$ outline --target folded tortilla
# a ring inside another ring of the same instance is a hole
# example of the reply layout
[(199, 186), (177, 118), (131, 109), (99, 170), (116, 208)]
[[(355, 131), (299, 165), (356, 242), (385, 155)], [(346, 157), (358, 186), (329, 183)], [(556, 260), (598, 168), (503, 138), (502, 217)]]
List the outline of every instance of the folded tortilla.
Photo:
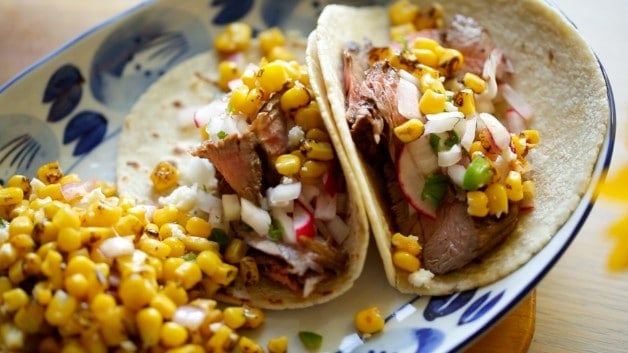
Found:
[[(192, 58), (168, 72), (148, 89), (136, 103), (126, 118), (120, 138), (117, 161), (117, 183), (120, 195), (133, 195), (140, 203), (157, 204), (160, 195), (154, 191), (149, 177), (154, 167), (161, 161), (171, 162), (181, 170), (194, 161), (190, 151), (202, 142), (199, 131), (190, 124), (194, 110), (223, 95), (214, 83), (217, 76), (218, 60), (215, 53), (209, 52)], [(348, 264), (345, 272), (319, 283), (313, 292), (305, 298), (283, 286), (269, 280), (262, 276), (260, 282), (252, 287), (245, 287), (239, 278), (232, 286), (219, 291), (216, 298), (225, 302), (251, 305), (268, 309), (283, 309), (305, 307), (328, 301), (339, 296), (350, 289), (362, 270), (366, 256), (369, 237), (368, 223), (364, 206), (357, 188), (356, 180), (343, 149), (338, 149), (336, 155), (342, 168), (346, 182), (349, 210), (345, 221), (350, 228), (350, 234), (340, 246), (347, 256)], [(303, 40), (293, 44), (291, 50), (297, 54), (300, 63), (305, 63)], [(259, 53), (251, 53), (246, 62), (259, 63)], [(328, 131), (336, 141), (335, 131)]]
[[(506, 276), (523, 265), (547, 244), (575, 209), (590, 183), (594, 166), (604, 140), (610, 116), (606, 84), (595, 55), (573, 27), (558, 11), (542, 1), (533, 0), (517, 1), (473, 1), (455, 0), (442, 3), (447, 21), (456, 13), (472, 17), (488, 29), (494, 41), (508, 56), (515, 68), (516, 78), (511, 84), (536, 111), (530, 127), (539, 131), (542, 137), (541, 142), (527, 157), (534, 169), (532, 176), (536, 186), (535, 208), (520, 218), (517, 228), (506, 240), (488, 254), (458, 270), (446, 274), (422, 278), (411, 284), (408, 273), (398, 272), (392, 262), (391, 237), (396, 231), (387, 220), (381, 189), (377, 190), (367, 161), (363, 160), (354, 143), (347, 123), (341, 51), (348, 41), (362, 43), (366, 38), (376, 46), (387, 46), (390, 42), (387, 9), (382, 7), (365, 7), (359, 8), (336, 5), (327, 6), (320, 16), (312, 44), (318, 52), (318, 67), (322, 76), (318, 79), (323, 85), (337, 132), (356, 176), (366, 204), (369, 221), (390, 284), (401, 291), (426, 295), (442, 295), (486, 285)], [(428, 2), (420, 2), (419, 6), (429, 6)]]

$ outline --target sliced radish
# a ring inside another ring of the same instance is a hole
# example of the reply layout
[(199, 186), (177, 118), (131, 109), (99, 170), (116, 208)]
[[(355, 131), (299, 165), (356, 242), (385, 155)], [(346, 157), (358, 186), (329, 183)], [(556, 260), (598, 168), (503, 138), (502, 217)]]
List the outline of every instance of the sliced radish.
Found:
[(511, 140), (511, 137), (509, 132), (503, 124), (496, 118), (492, 115), (487, 113), (480, 113), (479, 117), (483, 122), (490, 133), (492, 139), (501, 152), (502, 151), (509, 148)]
[[(427, 174), (422, 173), (415, 163), (415, 159), (407, 143), (402, 149), (397, 164), (397, 177), (403, 194), (410, 205), (420, 213), (430, 218), (434, 219), (436, 215), (436, 208), (432, 202), (425, 200), (421, 197), (425, 183), (425, 178)], [(430, 149), (428, 154), (434, 155)], [(420, 142), (421, 139), (415, 140)]]
[(337, 244), (342, 244), (348, 236), (350, 232), (350, 228), (346, 222), (340, 217), (336, 215), (335, 217), (325, 223), (329, 231)]
[(331, 220), (336, 216), (337, 212), (337, 199), (336, 195), (331, 195), (326, 192), (322, 192), (316, 197), (314, 213), (314, 218), (324, 220)]
[(441, 167), (448, 167), (458, 163), (462, 157), (462, 151), (460, 145), (455, 144), (448, 150), (438, 152), (438, 165)]
[(405, 148), (412, 158), (414, 166), (418, 174), (427, 175), (434, 173), (438, 168), (438, 162), (437, 155), (434, 153), (430, 144), (428, 135), (423, 135), (421, 138), (405, 144)]
[(501, 94), (505, 101), (515, 110), (526, 120), (531, 119), (534, 113), (534, 110), (521, 94), (520, 94), (507, 83), (501, 83), (498, 87)]
[(300, 202), (295, 202), (293, 214), (293, 226), (295, 233), (297, 241), (302, 237), (307, 237), (311, 238), (315, 236), (316, 233), (314, 221), (314, 218), (311, 212), (306, 209)]
[(269, 212), (263, 209), (258, 207), (250, 201), (244, 198), (240, 198), (241, 212), (241, 217), (242, 221), (251, 227), (257, 234), (262, 235), (267, 235), (271, 224), (271, 218)]

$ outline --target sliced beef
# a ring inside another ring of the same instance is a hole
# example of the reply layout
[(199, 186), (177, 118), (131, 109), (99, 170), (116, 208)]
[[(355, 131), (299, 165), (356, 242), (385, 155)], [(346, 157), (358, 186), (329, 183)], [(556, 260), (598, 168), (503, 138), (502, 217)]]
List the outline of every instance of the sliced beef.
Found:
[(423, 218), (422, 223), (423, 227), (422, 246), (423, 267), (437, 274), (443, 274), (461, 268), (476, 258), (485, 254), (506, 238), (515, 229), (518, 220), (519, 210), (516, 205), (511, 205), (509, 212), (500, 218), (490, 217), (476, 218), (468, 215), (466, 203), (449, 197), (439, 207), (435, 220)]
[(258, 204), (261, 202), (262, 163), (256, 150), (257, 138), (252, 132), (248, 132), (240, 136), (232, 134), (215, 143), (208, 141), (204, 141), (192, 154), (199, 157), (208, 159), (231, 187), (239, 196)]

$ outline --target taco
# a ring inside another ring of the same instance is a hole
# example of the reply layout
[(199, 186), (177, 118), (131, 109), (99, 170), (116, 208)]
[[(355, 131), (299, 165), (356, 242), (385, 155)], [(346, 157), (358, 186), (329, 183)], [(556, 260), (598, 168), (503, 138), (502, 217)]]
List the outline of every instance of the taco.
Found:
[[(330, 140), (335, 131), (326, 131), (305, 68), (305, 44), (303, 39), (289, 35), (284, 46), (295, 55), (295, 60), (265, 59), (261, 42), (253, 40), (250, 49), (224, 53), (204, 53), (187, 61), (162, 76), (136, 103), (125, 121), (120, 139), (117, 164), (118, 187), (121, 194), (134, 196), (141, 202), (152, 204), (176, 204), (206, 218), (213, 226), (211, 239), (219, 243), (223, 251), (229, 242), (235, 241), (244, 244), (235, 264), (239, 269), (239, 276), (227, 287), (219, 289), (214, 298), (228, 303), (243, 303), (267, 309), (282, 309), (304, 307), (327, 301), (347, 291), (361, 272), (365, 260), (369, 237), (366, 213), (344, 150), (335, 149)], [(179, 173), (179, 183), (161, 192), (149, 180), (156, 166), (163, 162), (175, 166)], [(226, 81), (221, 70), (234, 77)]]
[(310, 42), (319, 60), (313, 60), (311, 78), (325, 87), (324, 93), (337, 131), (363, 193), (369, 221), (390, 284), (401, 291), (429, 295), (442, 295), (486, 285), (514, 272), (545, 246), (574, 210), (590, 182), (593, 167), (602, 146), (610, 115), (604, 78), (594, 54), (565, 19), (556, 10), (541, 1), (487, 2), (449, 1), (439, 5), (400, 0), (388, 8), (333, 5), (324, 8)]

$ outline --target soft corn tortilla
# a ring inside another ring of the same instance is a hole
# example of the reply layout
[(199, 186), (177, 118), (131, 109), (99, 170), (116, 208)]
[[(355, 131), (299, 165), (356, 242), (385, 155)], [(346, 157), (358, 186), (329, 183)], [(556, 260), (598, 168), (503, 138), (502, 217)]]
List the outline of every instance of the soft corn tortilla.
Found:
[[(192, 58), (171, 70), (150, 87), (136, 103), (126, 118), (120, 138), (117, 163), (117, 183), (120, 194), (133, 196), (141, 203), (156, 204), (160, 195), (154, 191), (149, 178), (154, 166), (161, 161), (170, 161), (182, 171), (192, 158), (189, 151), (201, 141), (200, 132), (191, 126), (182, 130), (180, 120), (182, 114), (188, 116), (187, 121), (195, 109), (211, 101), (221, 94), (212, 80), (216, 79), (218, 61), (214, 53), (204, 53)], [(217, 299), (231, 303), (246, 303), (266, 309), (283, 309), (305, 307), (331, 300), (347, 291), (360, 274), (364, 264), (369, 238), (368, 223), (362, 200), (357, 189), (356, 178), (348, 164), (348, 158), (340, 148), (336, 153), (345, 174), (348, 195), (350, 199), (350, 217), (346, 220), (352, 232), (342, 245), (348, 256), (348, 269), (334, 278), (320, 283), (307, 298), (303, 298), (284, 287), (263, 278), (259, 285), (245, 289), (239, 280), (231, 287), (218, 293)], [(292, 51), (300, 54), (299, 62), (304, 63), (305, 45), (302, 40), (292, 43)], [(259, 62), (259, 54), (252, 53), (247, 62)]]
[[(418, 286), (410, 284), (407, 274), (398, 273), (392, 263), (390, 239), (394, 231), (386, 221), (384, 210), (387, 206), (377, 194), (369, 174), (368, 161), (362, 160), (353, 142), (345, 116), (345, 103), (341, 51), (347, 41), (362, 43), (367, 37), (376, 46), (390, 43), (387, 9), (380, 7), (355, 8), (337, 5), (327, 6), (321, 15), (312, 43), (317, 47), (320, 71), (337, 131), (356, 175), (362, 177), (357, 181), (364, 198), (371, 228), (390, 284), (403, 292), (431, 295), (442, 295), (483, 286), (504, 277), (520, 267), (545, 246), (573, 212), (591, 181), (593, 169), (605, 137), (610, 115), (605, 81), (595, 56), (576, 31), (555, 9), (540, 1), (533, 0), (515, 1), (473, 1), (455, 0), (443, 2), (447, 22), (456, 13), (471, 16), (488, 29), (497, 45), (507, 54), (515, 67), (515, 80), (512, 84), (527, 100), (536, 111), (531, 126), (541, 133), (541, 142), (528, 156), (534, 169), (532, 177), (536, 185), (535, 208), (521, 219), (514, 233), (503, 243), (482, 259), (451, 273), (423, 280)], [(419, 3), (424, 7), (430, 3)]]

